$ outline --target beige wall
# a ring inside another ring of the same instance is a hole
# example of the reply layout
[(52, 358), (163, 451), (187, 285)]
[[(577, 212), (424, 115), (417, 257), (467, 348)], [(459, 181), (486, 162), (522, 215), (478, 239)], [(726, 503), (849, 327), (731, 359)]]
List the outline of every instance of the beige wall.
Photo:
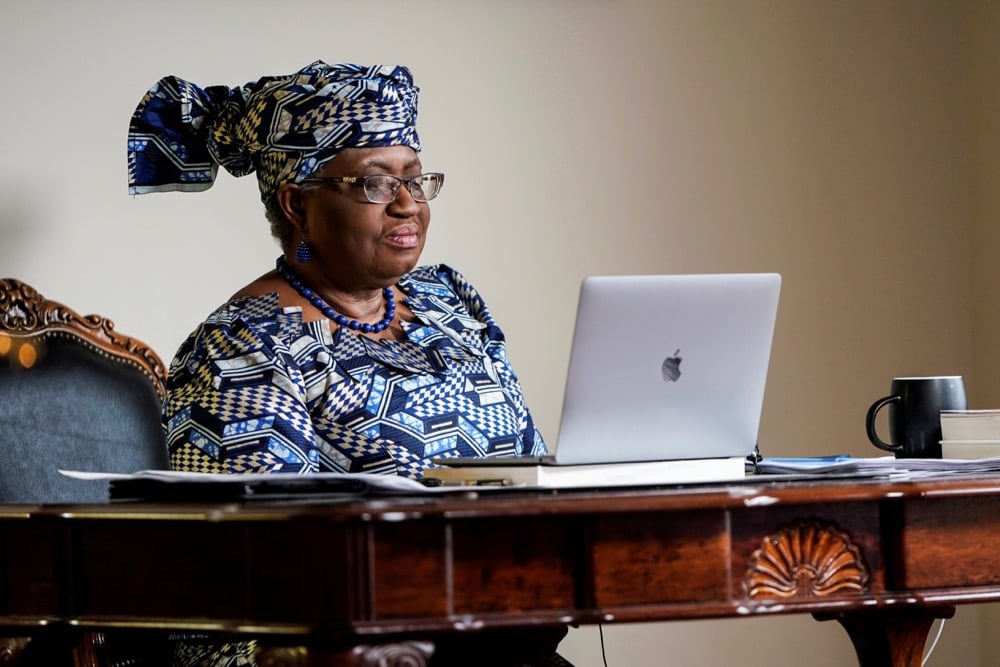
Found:
[[(202, 84), (240, 84), (261, 75), (289, 72), (313, 60), (407, 63), (422, 87), (421, 120), (425, 166), (448, 172), (448, 187), (434, 206), (434, 222), (425, 260), (451, 262), (480, 287), (511, 340), (511, 353), (540, 426), (554, 439), (579, 278), (590, 273), (780, 271), (784, 285), (761, 433), (765, 454), (872, 453), (861, 426), (865, 409), (900, 374), (964, 373), (974, 407), (1000, 406), (1000, 354), (992, 343), (1000, 329), (1000, 270), (991, 259), (999, 245), (998, 4), (987, 0), (527, 0), (237, 1), (175, 0), (169, 3), (0, 0), (0, 274), (24, 278), (49, 296), (86, 311), (112, 315), (121, 330), (146, 339), (166, 359), (198, 320), (239, 286), (270, 267), (278, 250), (267, 234), (252, 179), (222, 178), (208, 193), (127, 197), (124, 142), (128, 117), (142, 93), (161, 75), (176, 74)], [(609, 664), (632, 667), (675, 665), (851, 665), (853, 652), (840, 628), (797, 615), (763, 619), (607, 626), (604, 633)], [(966, 607), (948, 624), (932, 664), (996, 665), (998, 650), (990, 638), (1000, 613), (991, 607)], [(597, 631), (573, 630), (564, 648), (579, 667), (601, 666)]]
[[(1000, 245), (1000, 115), (1000, 8), (1000, 3), (986, 0), (965, 0), (960, 11), (963, 49), (963, 78), (968, 92), (966, 104), (968, 160), (968, 213), (971, 224), (972, 256), (972, 297), (974, 366), (975, 374), (973, 387), (983, 408), (1000, 405), (1000, 349), (996, 344), (1000, 331), (1000, 268), (994, 257)], [(981, 610), (981, 665), (1000, 665), (1000, 642), (995, 629), (1000, 626), (1000, 605), (988, 605)]]

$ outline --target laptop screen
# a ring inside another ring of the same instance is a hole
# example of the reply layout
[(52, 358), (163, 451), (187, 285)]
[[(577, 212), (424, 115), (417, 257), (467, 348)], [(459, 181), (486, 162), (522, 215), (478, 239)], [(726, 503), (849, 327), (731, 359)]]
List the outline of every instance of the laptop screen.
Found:
[(555, 456), (558, 463), (570, 464), (689, 459), (746, 456), (754, 450), (760, 420), (781, 282), (780, 275), (772, 273), (621, 276), (591, 276), (582, 282)]

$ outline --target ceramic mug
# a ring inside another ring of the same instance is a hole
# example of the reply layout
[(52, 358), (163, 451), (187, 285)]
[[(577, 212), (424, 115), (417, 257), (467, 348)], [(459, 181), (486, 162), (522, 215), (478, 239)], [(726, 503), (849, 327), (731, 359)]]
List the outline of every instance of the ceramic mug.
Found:
[[(897, 377), (892, 380), (890, 394), (874, 402), (867, 411), (866, 426), (868, 437), (874, 446), (894, 453), (897, 458), (941, 458), (941, 427), (940, 414), (942, 410), (967, 410), (967, 400), (962, 376), (934, 376), (930, 377)], [(890, 443), (884, 442), (876, 432), (876, 416), (884, 406), (889, 406), (888, 420), (890, 435)]]

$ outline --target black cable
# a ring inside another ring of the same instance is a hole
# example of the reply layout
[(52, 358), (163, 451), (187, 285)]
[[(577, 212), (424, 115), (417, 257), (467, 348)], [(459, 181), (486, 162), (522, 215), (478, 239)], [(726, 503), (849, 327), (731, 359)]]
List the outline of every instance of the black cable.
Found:
[(608, 667), (605, 649), (604, 637), (603, 630), (603, 624), (598, 624), (600, 640), (602, 660), (604, 667)]

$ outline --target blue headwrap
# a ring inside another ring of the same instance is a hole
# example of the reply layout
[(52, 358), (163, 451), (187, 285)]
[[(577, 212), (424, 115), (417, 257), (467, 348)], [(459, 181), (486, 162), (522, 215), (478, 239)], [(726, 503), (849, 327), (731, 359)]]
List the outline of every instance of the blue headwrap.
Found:
[(170, 191), (201, 191), (211, 187), (220, 164), (235, 177), (256, 171), (262, 200), (266, 203), (283, 182), (300, 182), (318, 170), (344, 148), (404, 145), (421, 150), (415, 125), (418, 92), (408, 68), (400, 66), (329, 65), (318, 60), (292, 75), (262, 78), (238, 88), (214, 86), (204, 89), (174, 76), (163, 78), (146, 93), (133, 114), (128, 133), (129, 193), (134, 194)]

